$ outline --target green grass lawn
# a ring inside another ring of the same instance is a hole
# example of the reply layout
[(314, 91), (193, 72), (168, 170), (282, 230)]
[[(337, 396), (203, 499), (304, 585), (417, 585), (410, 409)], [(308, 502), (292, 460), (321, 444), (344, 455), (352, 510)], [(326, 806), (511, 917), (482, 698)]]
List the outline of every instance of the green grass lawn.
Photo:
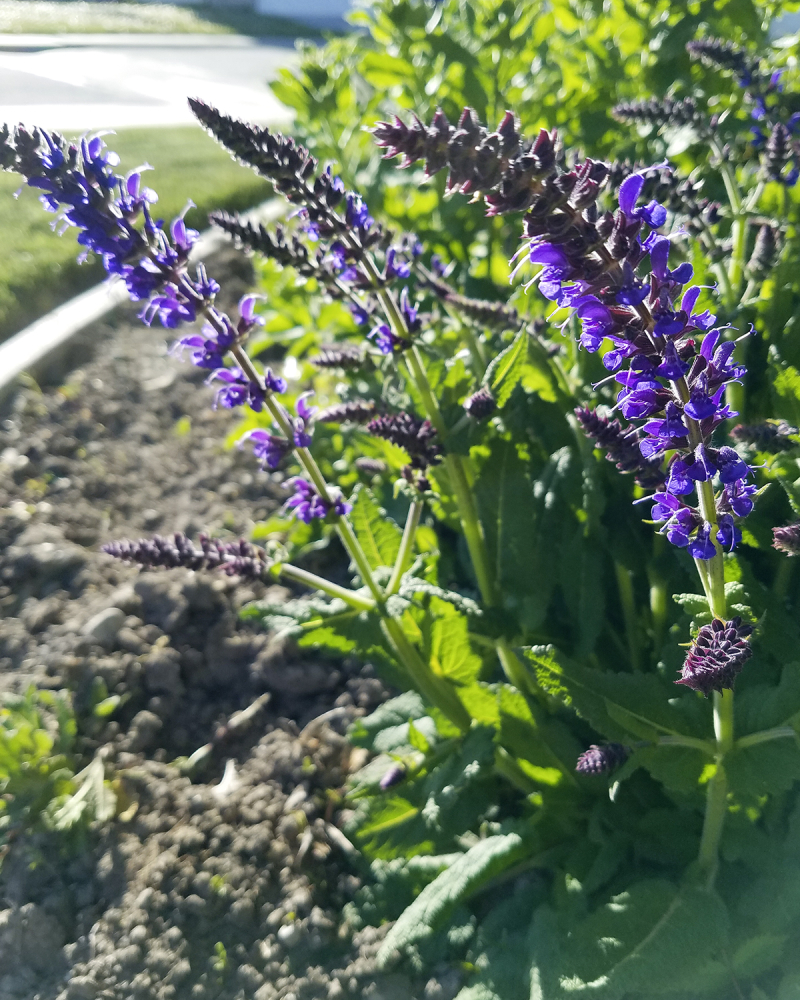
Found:
[[(103, 279), (104, 271), (97, 260), (80, 265), (75, 261), (80, 250), (72, 229), (59, 238), (49, 227), (54, 216), (44, 210), (35, 191), (25, 186), (16, 200), (13, 196), (23, 182), (17, 174), (0, 173), (0, 341), (72, 296)], [(187, 215), (187, 221), (197, 229), (207, 228), (207, 212), (216, 207), (238, 210), (250, 207), (269, 197), (271, 187), (249, 170), (236, 164), (199, 128), (190, 126), (158, 129), (125, 129), (105, 139), (121, 156), (120, 174), (147, 162), (156, 168), (146, 174), (147, 184), (159, 193), (159, 202), (154, 208), (155, 215), (169, 220), (182, 210), (189, 198), (198, 206)]]
[(106, 2), (87, 2), (83, 0), (0, 0), (0, 33), (177, 33), (218, 34), (237, 33), (260, 37), (279, 36), (293, 37), (312, 34), (311, 30), (287, 18), (260, 15), (244, 9), (212, 7), (208, 5), (176, 6), (166, 3)]

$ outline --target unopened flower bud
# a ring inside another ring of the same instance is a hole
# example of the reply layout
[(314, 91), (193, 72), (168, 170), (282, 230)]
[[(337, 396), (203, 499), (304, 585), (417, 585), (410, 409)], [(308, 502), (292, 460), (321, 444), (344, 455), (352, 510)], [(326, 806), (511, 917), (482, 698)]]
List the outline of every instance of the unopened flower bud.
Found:
[(598, 775), (609, 773), (625, 763), (631, 753), (630, 747), (617, 743), (609, 743), (601, 745), (592, 745), (579, 757), (575, 768), (578, 773)]

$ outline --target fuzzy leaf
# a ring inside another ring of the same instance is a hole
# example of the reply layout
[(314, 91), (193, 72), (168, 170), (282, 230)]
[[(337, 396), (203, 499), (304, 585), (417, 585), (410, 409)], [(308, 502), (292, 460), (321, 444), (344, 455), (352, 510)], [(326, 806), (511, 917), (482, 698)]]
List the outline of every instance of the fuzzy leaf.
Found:
[(517, 384), (522, 380), (525, 371), (528, 349), (528, 333), (523, 330), (515, 338), (511, 345), (497, 355), (487, 369), (483, 381), (483, 385), (489, 388), (494, 396), (499, 409), (505, 405)]
[(730, 790), (736, 794), (756, 798), (768, 794), (775, 794), (789, 790), (800, 777), (800, 748), (796, 737), (774, 740), (741, 749), (735, 747), (726, 758), (725, 767), (729, 782)]
[(552, 647), (531, 647), (525, 652), (544, 690), (571, 706), (609, 740), (624, 741), (632, 736), (642, 739), (655, 739), (660, 735), (696, 735), (688, 730), (686, 719), (667, 702), (674, 694), (654, 674), (635, 674), (603, 672), (582, 667), (560, 654)]
[(472, 650), (469, 638), (467, 619), (450, 604), (434, 599), (431, 610), (435, 617), (431, 628), (429, 658), (431, 669), (437, 674), (448, 678), (457, 684), (468, 685), (476, 679), (482, 667), (482, 659)]
[[(409, 691), (382, 704), (371, 714), (354, 722), (348, 732), (349, 739), (356, 745), (371, 750), (378, 750), (377, 742), (381, 741), (384, 752), (409, 743), (408, 734), (409, 721), (413, 721), (418, 729), (422, 729), (419, 720), (430, 719), (421, 697), (414, 691)], [(381, 740), (382, 734), (396, 734), (397, 741), (390, 746), (395, 737), (387, 735)]]
[(692, 885), (679, 890), (667, 881), (651, 880), (635, 883), (568, 931), (559, 927), (552, 911), (540, 910), (532, 928), (533, 966), (531, 973), (531, 1000), (565, 1000), (581, 996), (595, 1000), (621, 1000), (641, 993), (647, 996), (671, 995), (692, 996), (708, 993), (729, 982), (729, 969), (715, 956), (725, 946), (728, 918), (724, 905), (716, 894)]
[(474, 892), (509, 867), (526, 856), (529, 849), (524, 839), (516, 832), (488, 837), (478, 843), (427, 886), (399, 918), (387, 935), (378, 956), (379, 962), (386, 963), (396, 950), (401, 951), (433, 935), (449, 918), (456, 908)]
[(480, 606), (474, 601), (454, 591), (446, 590), (418, 577), (406, 574), (402, 579), (399, 591), (400, 596), (410, 598), (417, 594), (426, 594), (438, 598), (451, 604), (460, 611), (464, 613), (478, 616), (482, 614)]
[(372, 568), (387, 567), (393, 566), (398, 553), (402, 536), (402, 530), (379, 506), (370, 490), (363, 486), (358, 488), (350, 518), (354, 530)]
[(790, 724), (800, 712), (800, 663), (794, 662), (784, 666), (778, 686), (757, 684), (738, 690), (735, 703), (736, 721), (735, 730), (738, 737), (759, 731)]
[(536, 629), (544, 620), (556, 578), (553, 572), (536, 572), (534, 567), (552, 567), (557, 561), (558, 533), (555, 526), (563, 516), (563, 506), (566, 502), (566, 480), (571, 469), (571, 452), (565, 448), (553, 455), (538, 481), (531, 483), (526, 465), (512, 442), (496, 440), (490, 454), (482, 466), (474, 489), (481, 519), (485, 530), (489, 560), (493, 564), (499, 590), (504, 596), (504, 608), (515, 616), (523, 629)]

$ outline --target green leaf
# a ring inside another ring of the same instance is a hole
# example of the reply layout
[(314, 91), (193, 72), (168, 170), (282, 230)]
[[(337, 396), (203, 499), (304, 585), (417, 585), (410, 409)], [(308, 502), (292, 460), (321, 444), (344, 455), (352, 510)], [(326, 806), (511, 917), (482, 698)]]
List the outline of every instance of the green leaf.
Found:
[(773, 393), (776, 398), (777, 406), (775, 416), (783, 417), (790, 421), (794, 426), (800, 425), (800, 371), (788, 364), (781, 370), (774, 373), (771, 383)]
[(357, 490), (350, 518), (351, 524), (372, 568), (392, 567), (397, 557), (402, 536), (402, 530), (379, 506), (370, 490), (361, 485)]
[[(371, 750), (391, 750), (398, 746), (409, 745), (408, 726), (410, 719), (420, 728), (420, 720), (429, 718), (424, 704), (419, 694), (414, 691), (409, 691), (401, 695), (383, 703), (370, 715), (355, 721), (348, 730), (348, 737), (356, 745)], [(383, 733), (397, 735), (380, 739)], [(381, 749), (376, 745), (381, 740)]]
[(533, 631), (544, 621), (557, 577), (551, 568), (558, 564), (558, 532), (555, 525), (563, 518), (566, 479), (571, 469), (572, 455), (568, 448), (561, 449), (552, 456), (538, 481), (532, 485), (526, 465), (513, 442), (494, 440), (491, 452), (482, 465), (474, 488), (481, 521), (485, 530), (488, 554), (507, 611), (515, 615), (522, 628)]
[(726, 945), (728, 917), (724, 904), (714, 892), (690, 885), (680, 890), (667, 881), (649, 880), (635, 883), (576, 925), (562, 928), (551, 910), (538, 911), (531, 932), (533, 957), (531, 998), (538, 1000), (565, 1000), (581, 996), (595, 1000), (617, 1000), (640, 995), (695, 996), (714, 991), (730, 981), (729, 968), (716, 956)]
[(653, 740), (662, 735), (705, 735), (702, 730), (696, 734), (687, 726), (688, 720), (668, 702), (675, 699), (674, 693), (654, 674), (613, 673), (584, 668), (562, 655), (551, 646), (535, 647), (526, 650), (525, 654), (532, 666), (543, 689), (566, 704), (570, 705), (608, 739), (624, 742), (632, 737)]
[(479, 842), (428, 885), (398, 919), (387, 935), (378, 956), (378, 962), (385, 964), (396, 950), (401, 951), (430, 937), (445, 924), (456, 908), (472, 894), (503, 871), (527, 855), (530, 847), (518, 833), (508, 833), (489, 837)]
[(429, 663), (434, 673), (447, 678), (460, 685), (469, 685), (477, 678), (482, 666), (482, 659), (472, 650), (469, 638), (467, 619), (456, 610), (452, 605), (434, 598), (431, 604), (431, 612), (434, 618), (430, 632)]
[(512, 344), (495, 357), (487, 369), (483, 379), (483, 385), (489, 388), (494, 396), (499, 408), (503, 407), (510, 397), (514, 389), (524, 376), (528, 351), (528, 333), (524, 329), (515, 338)]
[(741, 749), (736, 747), (725, 757), (725, 767), (730, 789), (735, 794), (756, 798), (765, 795), (788, 791), (800, 777), (800, 748), (796, 737), (773, 740)]
[(785, 725), (791, 724), (800, 713), (800, 661), (784, 665), (779, 685), (754, 684), (737, 691), (735, 703), (735, 730), (737, 737)]

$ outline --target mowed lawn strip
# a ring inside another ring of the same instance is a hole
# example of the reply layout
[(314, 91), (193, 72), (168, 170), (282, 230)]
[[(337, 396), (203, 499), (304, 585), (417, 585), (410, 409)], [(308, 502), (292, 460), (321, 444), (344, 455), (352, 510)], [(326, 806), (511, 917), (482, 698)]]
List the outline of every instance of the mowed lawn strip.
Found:
[[(80, 250), (73, 229), (58, 237), (49, 226), (56, 217), (44, 210), (34, 189), (28, 188), (17, 174), (0, 172), (0, 341), (79, 292), (102, 280), (105, 274), (98, 260), (76, 263)], [(154, 217), (169, 220), (182, 211), (190, 197), (197, 207), (189, 211), (186, 222), (198, 229), (208, 228), (207, 213), (214, 208), (241, 210), (255, 205), (270, 196), (271, 186), (244, 167), (239, 166), (198, 126), (144, 129), (124, 129), (106, 137), (106, 143), (122, 157), (117, 172), (123, 174), (147, 162), (156, 169), (146, 172), (143, 181), (159, 193), (159, 202), (153, 206)], [(18, 199), (13, 195), (22, 186)]]
[(162, 3), (108, 2), (90, 2), (76, 0), (0, 0), (0, 33), (26, 34), (31, 33), (138, 33), (241, 34), (259, 37), (293, 37), (314, 34), (311, 30), (288, 18), (257, 14), (251, 10), (219, 7), (201, 4), (188, 7)]

